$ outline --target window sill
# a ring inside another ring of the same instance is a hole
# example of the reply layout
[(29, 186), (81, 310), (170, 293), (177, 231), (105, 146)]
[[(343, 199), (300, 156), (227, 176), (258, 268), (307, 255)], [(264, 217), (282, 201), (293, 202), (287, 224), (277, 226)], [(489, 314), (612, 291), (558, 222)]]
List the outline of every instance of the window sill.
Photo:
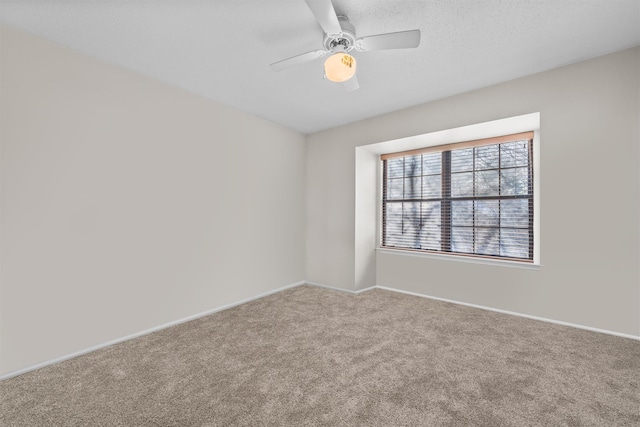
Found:
[(375, 250), (380, 253), (403, 256), (410, 256), (414, 257), (432, 259), (448, 261), (487, 265), (532, 270), (539, 270), (543, 265), (539, 264), (493, 259), (481, 258), (462, 256), (428, 253), (408, 250), (381, 248), (379, 247)]

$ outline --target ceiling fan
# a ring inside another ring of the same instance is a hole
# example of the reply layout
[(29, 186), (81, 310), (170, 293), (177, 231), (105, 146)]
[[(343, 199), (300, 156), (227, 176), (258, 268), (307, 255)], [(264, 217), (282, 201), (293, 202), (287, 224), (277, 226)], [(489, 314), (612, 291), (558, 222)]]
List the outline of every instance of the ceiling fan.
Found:
[(331, 0), (305, 0), (324, 32), (323, 45), (325, 49), (315, 50), (273, 63), (271, 67), (274, 71), (279, 71), (329, 55), (324, 64), (325, 76), (329, 81), (343, 83), (346, 91), (357, 90), (359, 86), (356, 75), (356, 59), (350, 54), (354, 51), (361, 52), (377, 50), (408, 48), (417, 48), (420, 43), (420, 29), (374, 35), (356, 38), (355, 28), (346, 16), (337, 16)]

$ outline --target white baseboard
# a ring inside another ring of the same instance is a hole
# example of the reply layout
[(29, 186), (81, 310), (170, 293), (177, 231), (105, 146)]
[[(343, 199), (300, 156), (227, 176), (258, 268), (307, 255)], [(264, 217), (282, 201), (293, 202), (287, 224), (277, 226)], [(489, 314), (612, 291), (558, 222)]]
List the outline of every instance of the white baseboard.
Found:
[(353, 291), (335, 287), (315, 282), (305, 281), (306, 284), (329, 289), (355, 294), (359, 294), (370, 290), (377, 289), (385, 290), (425, 298), (466, 306), (479, 309), (501, 313), (545, 322), (565, 326), (626, 338), (636, 340), (640, 340), (640, 336), (631, 335), (608, 330), (591, 327), (562, 321), (551, 319), (505, 310), (469, 303), (412, 292), (385, 286), (378, 285), (357, 291)]
[(364, 289), (356, 290), (350, 290), (336, 287), (328, 285), (310, 281), (305, 281), (305, 283), (314, 286), (333, 290), (338, 291), (345, 292), (356, 295), (376, 288), (376, 286), (369, 287)]
[(132, 334), (112, 340), (41, 363), (0, 375), (0, 381), (51, 365), (77, 357), (103, 348), (139, 337), (193, 320), (238, 306), (279, 292), (305, 284), (305, 281), (301, 281), (282, 287), (248, 298), (219, 307), (179, 319), (148, 329)]
[(551, 319), (520, 313), (468, 303), (412, 292), (384, 286), (377, 286), (374, 288), (425, 298), (466, 306), (474, 308), (506, 314), (559, 325), (601, 333), (636, 340), (640, 340), (640, 336), (633, 335), (581, 325), (557, 320)]
[(309, 281), (301, 281), (226, 305), (163, 324), (158, 326), (100, 344), (60, 357), (1, 375), (0, 381), (70, 359), (107, 347), (161, 330), (244, 304), (279, 292), (305, 284), (356, 295), (375, 289), (379, 289), (461, 305), (530, 319), (602, 333), (635, 340), (640, 340), (640, 336), (627, 334), (545, 318), (463, 302), (411, 292), (384, 286), (376, 286), (354, 291)]

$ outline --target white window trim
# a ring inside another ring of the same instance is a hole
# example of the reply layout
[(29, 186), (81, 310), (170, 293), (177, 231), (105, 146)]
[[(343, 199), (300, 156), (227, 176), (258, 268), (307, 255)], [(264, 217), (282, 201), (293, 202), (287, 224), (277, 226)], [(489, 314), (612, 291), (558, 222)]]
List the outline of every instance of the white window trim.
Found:
[(533, 262), (524, 262), (468, 256), (455, 254), (442, 254), (381, 247), (382, 192), (382, 177), (381, 162), (378, 162), (377, 205), (376, 223), (377, 227), (376, 242), (376, 249), (378, 253), (427, 258), (441, 260), (519, 268), (536, 270), (542, 266), (540, 256), (540, 149), (540, 112), (450, 129), (368, 145), (361, 148), (378, 155), (448, 144), (470, 140), (489, 138), (503, 135), (530, 131), (534, 131), (533, 144), (534, 191), (533, 199), (534, 203), (534, 253)]
[(494, 259), (456, 254), (433, 253), (424, 251), (416, 251), (400, 249), (394, 249), (383, 247), (377, 247), (376, 251), (380, 253), (404, 256), (408, 256), (429, 259), (480, 264), (515, 268), (533, 270), (538, 270), (542, 265), (529, 262), (513, 261), (498, 259)]

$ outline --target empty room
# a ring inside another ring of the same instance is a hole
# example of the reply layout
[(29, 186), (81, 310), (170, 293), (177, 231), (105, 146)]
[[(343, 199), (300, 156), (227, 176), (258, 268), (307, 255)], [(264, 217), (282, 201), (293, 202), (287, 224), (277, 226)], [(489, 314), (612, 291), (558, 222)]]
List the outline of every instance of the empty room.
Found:
[(0, 426), (640, 426), (640, 0), (82, 0), (0, 0)]

